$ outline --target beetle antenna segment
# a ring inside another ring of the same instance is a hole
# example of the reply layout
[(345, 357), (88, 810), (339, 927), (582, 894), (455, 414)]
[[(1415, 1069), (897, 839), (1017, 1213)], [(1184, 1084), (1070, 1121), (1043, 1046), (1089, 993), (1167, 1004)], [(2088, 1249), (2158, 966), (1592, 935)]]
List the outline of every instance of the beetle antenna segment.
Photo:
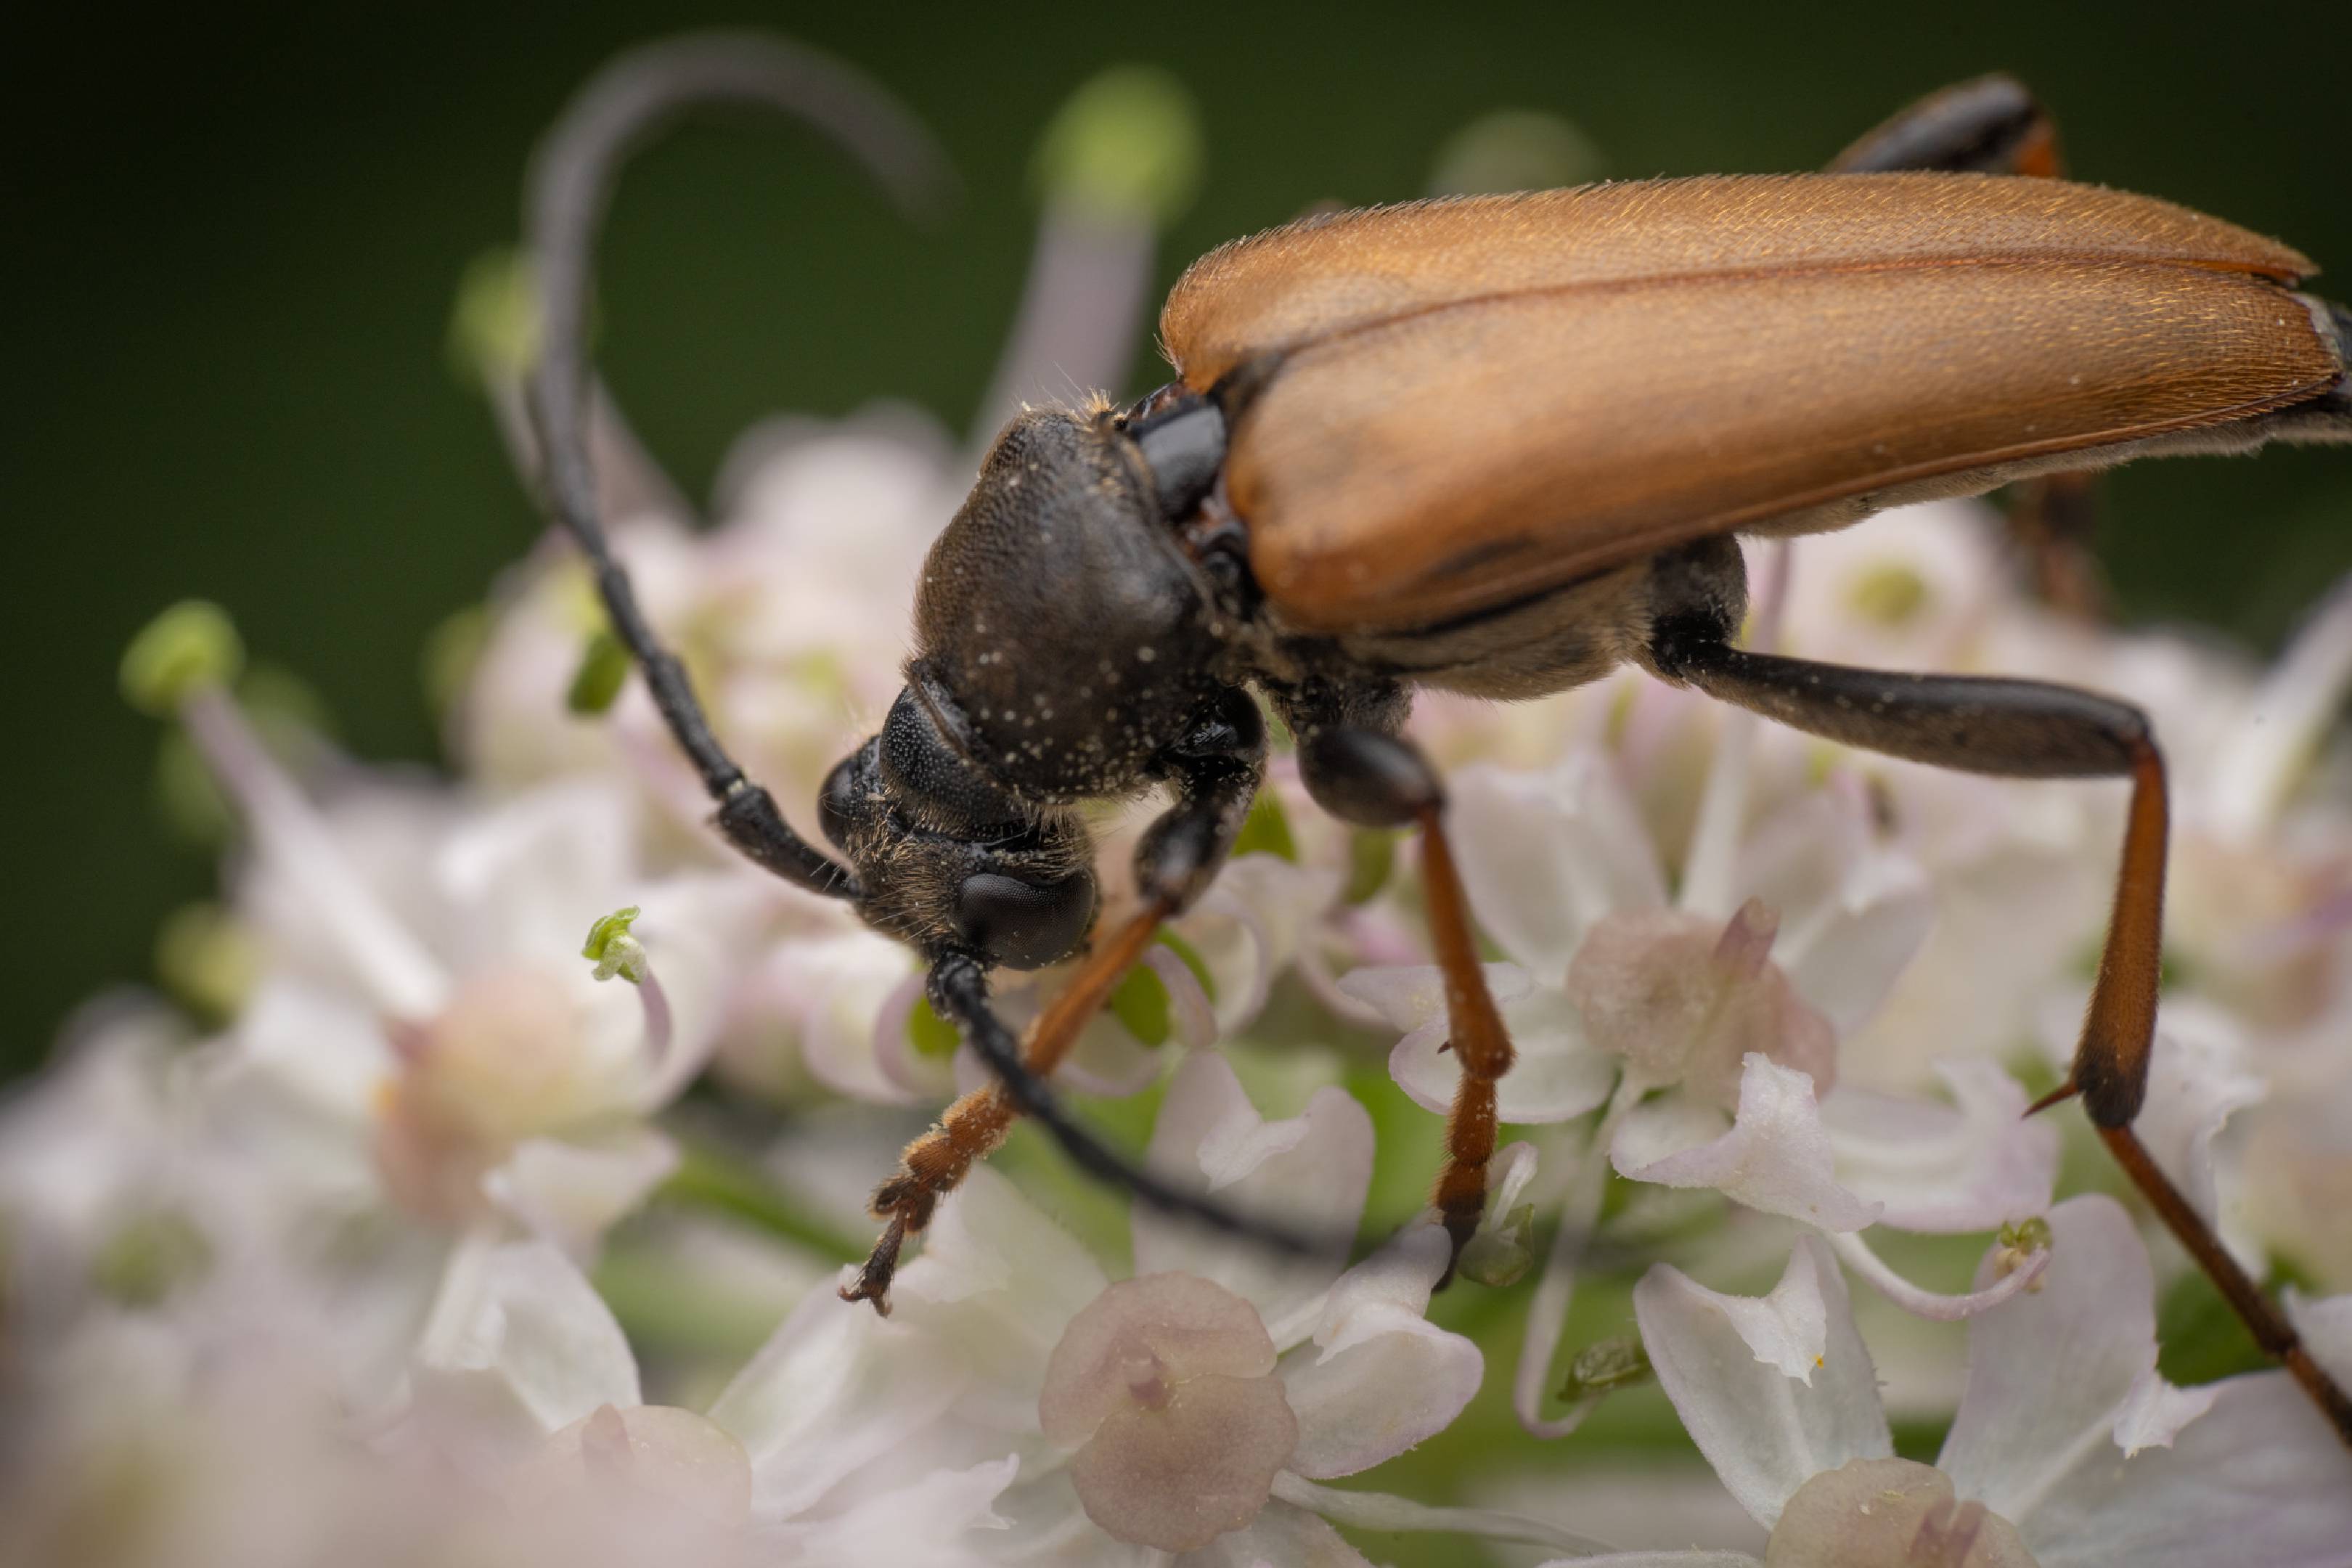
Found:
[(972, 1164), (1000, 1145), (1014, 1119), (1026, 1115), (1039, 1123), (1076, 1166), (1097, 1178), (1127, 1190), (1149, 1205), (1292, 1254), (1346, 1254), (1350, 1237), (1316, 1237), (1239, 1213), (1193, 1190), (1171, 1184), (1112, 1149), (1068, 1114), (1044, 1079), (1066, 1058), (1079, 1033), (1148, 947), (1165, 916), (1164, 908), (1149, 907), (1091, 955), (1085, 968), (1038, 1019), (1024, 1053), (988, 1002), (986, 970), (979, 960), (958, 952), (940, 958), (931, 969), (928, 992), (935, 1009), (956, 1024), (963, 1038), (990, 1069), (995, 1081), (956, 1100), (932, 1130), (907, 1148), (899, 1173), (878, 1187), (870, 1207), (887, 1227), (856, 1281), (839, 1292), (845, 1300), (867, 1300), (887, 1315), (887, 1293), (904, 1241), (928, 1226), (939, 1202), (958, 1185)]
[(919, 215), (948, 187), (943, 163), (921, 127), (887, 94), (858, 74), (814, 51), (750, 35), (712, 33), (657, 44), (625, 54), (590, 81), (558, 121), (534, 160), (526, 216), (542, 318), (541, 350), (530, 375), (530, 407), (542, 453), (545, 503), (590, 559), (613, 631), (638, 664), (663, 718), (719, 807), (718, 823), (730, 840), (749, 858), (809, 891), (856, 900), (862, 891), (853, 872), (793, 832), (765, 790), (747, 780), (713, 732), (681, 664), (646, 623), (627, 574), (612, 552), (599, 511), (588, 434), (590, 380), (586, 336), (595, 239), (618, 172), (629, 156), (683, 113), (696, 107), (730, 105), (780, 110), (812, 122), (859, 160), (904, 206)]

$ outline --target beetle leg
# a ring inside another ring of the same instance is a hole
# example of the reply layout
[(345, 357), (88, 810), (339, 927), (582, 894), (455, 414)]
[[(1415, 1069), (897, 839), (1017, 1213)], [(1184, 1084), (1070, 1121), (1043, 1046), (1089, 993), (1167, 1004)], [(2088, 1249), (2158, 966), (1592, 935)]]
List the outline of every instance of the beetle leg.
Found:
[[(1831, 173), (1917, 171), (1969, 172), (2063, 178), (2063, 166), (2053, 118), (2023, 85), (2006, 74), (1994, 74), (1947, 88), (1910, 105), (1851, 144), (1827, 166)], [(2011, 489), (2010, 531), (2031, 558), (2036, 586), (2045, 601), (2085, 619), (2104, 616), (2107, 604), (2104, 584), (2090, 547), (2096, 521), (2098, 481), (2089, 474), (2053, 474), (2020, 481)]]
[(1462, 1071), (1446, 1124), (1446, 1158), (1432, 1196), (1458, 1256), (1479, 1225), (1486, 1195), (1486, 1169), (1497, 1139), (1496, 1083), (1513, 1064), (1514, 1049), (1480, 965), (1468, 906), (1444, 827), (1444, 790), (1437, 774), (1418, 748), (1401, 737), (1364, 728), (1331, 727), (1309, 731), (1301, 740), (1298, 753), (1303, 778), (1319, 805), (1352, 825), (1375, 827), (1417, 826), (1423, 837), (1425, 897), (1433, 948), (1443, 973), (1450, 1033), (1448, 1045)]
[(989, 1005), (985, 967), (969, 954), (946, 953), (932, 967), (928, 990), (933, 1006), (954, 1025), (997, 1080), (956, 1100), (933, 1129), (907, 1148), (898, 1172), (877, 1190), (870, 1206), (887, 1226), (858, 1278), (839, 1292), (847, 1300), (869, 1300), (887, 1313), (887, 1292), (905, 1240), (926, 1227), (940, 1200), (957, 1186), (973, 1163), (998, 1147), (1017, 1116), (1033, 1117), (1079, 1167), (1156, 1206), (1286, 1251), (1345, 1251), (1347, 1237), (1310, 1238), (1242, 1214), (1159, 1178), (1110, 1149), (1068, 1115), (1044, 1080), (1061, 1065), (1084, 1028), (1147, 951), (1163, 923), (1189, 907), (1209, 885), (1237, 838), (1262, 777), (1265, 741), (1263, 719), (1246, 693), (1228, 689), (1158, 764), (1177, 786), (1180, 800), (1145, 832), (1137, 850), (1137, 876), (1144, 908), (1095, 951), (1035, 1023), (1024, 1049)]
[(2167, 832), (2166, 769), (2142, 713), (2126, 704), (2065, 687), (2036, 681), (1874, 672), (1736, 649), (1719, 616), (1702, 611), (1662, 617), (1651, 636), (1651, 663), (1655, 673), (1796, 728), (1839, 742), (1934, 765), (2006, 777), (2124, 777), (2133, 788), (2114, 909), (2080, 1042), (2067, 1083), (2042, 1104), (2078, 1095), (2103, 1142), (2158, 1215), (2210, 1277), (2264, 1351), (2281, 1360), (2351, 1446), (2352, 1400), (2316, 1365), (2285, 1321), (2151, 1159), (2131, 1128), (2144, 1098), (2158, 997)]
[(1827, 167), (1830, 173), (1917, 171), (1969, 172), (2061, 177), (2063, 172), (2054, 122), (2029, 89), (2010, 75), (1996, 73), (1945, 88), (1909, 105), (1850, 144)]

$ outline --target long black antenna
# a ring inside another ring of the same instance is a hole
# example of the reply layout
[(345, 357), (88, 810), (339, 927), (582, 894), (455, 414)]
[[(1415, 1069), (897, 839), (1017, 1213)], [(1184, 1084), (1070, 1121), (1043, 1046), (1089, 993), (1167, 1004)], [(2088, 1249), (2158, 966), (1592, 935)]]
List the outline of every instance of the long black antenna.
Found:
[(957, 1025), (962, 1037), (1002, 1084), (1020, 1112), (1045, 1131), (1076, 1165), (1098, 1180), (1124, 1188), (1148, 1205), (1289, 1254), (1345, 1258), (1353, 1236), (1315, 1235), (1232, 1208), (1201, 1192), (1166, 1182), (1140, 1163), (1111, 1149), (1064, 1109), (1056, 1093), (1026, 1066), (1014, 1036), (989, 1005), (986, 971), (980, 962), (960, 953), (937, 960), (929, 975), (928, 994), (938, 1011)]
[(595, 242), (616, 176), (629, 157), (685, 113), (707, 106), (745, 106), (782, 111), (811, 122), (845, 148), (906, 208), (919, 216), (933, 209), (950, 188), (943, 160), (920, 125), (880, 88), (837, 61), (780, 40), (744, 34), (710, 33), (661, 42), (624, 54), (592, 79), (572, 100), (542, 143), (532, 168), (526, 220), (541, 312), (540, 351), (530, 376), (530, 403), (541, 449), (546, 505), (588, 556), (614, 632), (639, 665), (658, 710), (716, 804), (720, 829), (749, 858), (808, 891), (856, 900), (863, 891), (854, 873), (793, 832), (765, 789), (750, 782), (716, 737), (680, 662), (646, 623), (625, 571), (613, 554), (599, 514), (587, 426), (590, 379), (586, 336)]

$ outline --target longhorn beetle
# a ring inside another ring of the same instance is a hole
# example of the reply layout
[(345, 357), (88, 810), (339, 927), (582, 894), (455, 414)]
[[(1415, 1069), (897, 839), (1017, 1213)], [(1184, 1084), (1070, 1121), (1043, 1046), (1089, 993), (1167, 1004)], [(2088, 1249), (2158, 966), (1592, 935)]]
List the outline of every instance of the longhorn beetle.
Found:
[[(1996, 77), (1939, 93), (1864, 138), (1827, 174), (1634, 181), (1525, 195), (1437, 200), (1315, 216), (1219, 247), (1183, 274), (1160, 321), (1178, 378), (1131, 406), (1025, 409), (1005, 426), (924, 566), (905, 686), (877, 732), (829, 774), (816, 809), (837, 858), (800, 837), (725, 752), (605, 543), (588, 452), (585, 334), (593, 238), (619, 163), (655, 128), (695, 105), (853, 100), (868, 89), (777, 45), (716, 37), (663, 45), (618, 62), (574, 101), (540, 153), (528, 212), (545, 320), (530, 386), (549, 506), (590, 557), (609, 616), (740, 851), (799, 887), (844, 900), (929, 963), (928, 997), (997, 1077), (954, 1104), (873, 1198), (884, 1233), (845, 1298), (886, 1305), (900, 1247), (1018, 1115), (1035, 1117), (1081, 1163), (1162, 1205), (1261, 1236), (1270, 1227), (1151, 1177), (1070, 1121), (1043, 1081), (1156, 932), (1217, 875), (1260, 784), (1267, 743), (1258, 695), (1290, 730), (1311, 797), (1348, 824), (1417, 829), (1459, 1080), (1433, 1201), (1458, 1249), (1478, 1223), (1510, 1042), (1484, 980), (1445, 831), (1443, 784), (1403, 731), (1415, 687), (1528, 700), (1594, 679), (1623, 662), (1845, 745), (1996, 776), (2128, 778), (2131, 802), (2111, 923), (2071, 1076), (2049, 1100), (2078, 1096), (2108, 1148), (2251, 1327), (2352, 1442), (2352, 1408), (2136, 1138), (2157, 1008), (2167, 830), (2166, 769), (2141, 713), (2110, 698), (2038, 681), (1856, 670), (1736, 647), (1747, 592), (1737, 534), (1779, 537), (1847, 526), (1881, 509), (2170, 453), (2245, 451), (2273, 440), (2352, 441), (2352, 313), (2292, 289), (2313, 266), (2284, 245), (2156, 199), (2060, 181), (2051, 122), (2016, 83)], [(1159, 785), (1175, 796), (1136, 850), (1140, 912), (1089, 943), (1097, 899), (1078, 804)], [(989, 1005), (991, 969), (1039, 967), (1084, 950), (1087, 958), (1021, 1047)]]

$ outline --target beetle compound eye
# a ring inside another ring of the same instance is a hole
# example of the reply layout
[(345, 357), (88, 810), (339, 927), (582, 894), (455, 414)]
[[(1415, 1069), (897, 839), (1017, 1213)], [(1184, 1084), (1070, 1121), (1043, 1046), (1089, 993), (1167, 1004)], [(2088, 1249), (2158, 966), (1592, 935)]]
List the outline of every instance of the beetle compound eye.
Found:
[(996, 962), (1013, 969), (1035, 969), (1066, 955), (1079, 944), (1092, 920), (1096, 900), (1093, 877), (1086, 873), (1041, 886), (996, 873), (982, 873), (965, 879), (956, 895), (957, 923), (966, 939)]
[(846, 853), (851, 849), (849, 839), (859, 817), (862, 791), (858, 782), (859, 763), (864, 754), (862, 750), (845, 758), (830, 772), (819, 794), (818, 807), (820, 826), (829, 841)]

